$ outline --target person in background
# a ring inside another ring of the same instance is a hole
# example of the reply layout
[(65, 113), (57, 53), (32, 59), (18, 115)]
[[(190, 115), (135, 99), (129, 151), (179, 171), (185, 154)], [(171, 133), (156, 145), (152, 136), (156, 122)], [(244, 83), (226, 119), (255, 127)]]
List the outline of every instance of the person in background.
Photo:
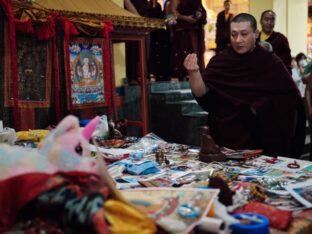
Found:
[[(303, 79), (305, 83), (306, 81), (306, 89), (305, 94), (307, 109), (307, 113), (309, 122), (310, 132), (310, 139), (312, 136), (312, 61), (310, 61), (305, 67), (303, 73)], [(310, 161), (312, 161), (312, 145), (310, 142)]]
[[(140, 81), (141, 77), (139, 77), (139, 57), (138, 50), (139, 52), (138, 42), (134, 41), (132, 42), (127, 42), (126, 45), (126, 70), (127, 82), (131, 85), (138, 85)], [(124, 0), (124, 8), (131, 12), (131, 13), (142, 16), (147, 16), (148, 14), (148, 1), (146, 0)]]
[[(170, 59), (169, 61), (170, 53), (170, 34), (168, 30), (161, 28), (163, 29), (157, 29), (150, 32), (150, 36), (149, 67), (150, 76), (151, 80), (155, 79), (155, 81), (166, 81), (170, 80), (169, 76), (169, 72), (170, 68), (169, 65)], [(148, 15), (149, 18), (154, 18), (163, 19), (165, 18), (165, 14), (157, 0), (150, 0), (149, 4)]]
[(160, 3), (157, 2), (157, 0), (151, 0), (149, 1), (148, 10), (148, 17), (152, 18), (156, 18), (163, 19), (164, 17), (164, 12), (162, 10)]
[(231, 46), (213, 57), (202, 74), (199, 69), (196, 54), (189, 54), (184, 61), (184, 65), (189, 74), (189, 81), (193, 95), (201, 107), (208, 112), (208, 124), (212, 136), (218, 145), (234, 149), (264, 149), (264, 154), (274, 156), (281, 155), (295, 157), (301, 155), (303, 149), (305, 136), (305, 126), (300, 125), (301, 119), (297, 116), (305, 116), (299, 92), (290, 74), (282, 62), (274, 53), (267, 51), (255, 42), (258, 36), (257, 23), (253, 16), (245, 12), (234, 17), (230, 24)]
[(306, 97), (305, 96), (306, 83), (307, 83), (306, 79), (303, 77), (304, 69), (307, 64), (307, 58), (305, 54), (304, 53), (300, 53), (296, 55), (295, 59), (296, 63), (295, 67), (292, 68), (292, 77), (294, 80), (300, 92), (302, 98)]
[[(308, 91), (307, 87), (306, 87), (309, 82), (307, 77), (304, 76), (304, 72), (305, 68), (308, 64), (306, 55), (303, 53), (298, 53), (295, 58), (296, 63), (295, 67), (292, 68), (292, 77), (296, 84), (300, 92), (305, 109), (305, 118), (301, 120), (304, 121), (306, 126), (306, 120), (310, 120), (309, 109), (310, 98), (307, 98), (307, 96), (310, 96), (310, 91)], [(311, 121), (309, 121), (309, 127), (311, 130)], [(310, 145), (310, 152), (312, 149), (312, 145)]]
[(204, 40), (204, 33), (203, 26), (207, 23), (206, 18), (206, 11), (202, 5), (201, 0), (171, 0), (171, 4), (172, 12), (176, 19), (177, 23), (173, 27), (173, 36), (171, 46), (170, 66), (171, 70), (171, 77), (174, 79), (184, 80), (187, 76), (187, 72), (183, 66), (183, 62), (185, 58), (188, 53), (196, 53), (198, 57), (199, 65), (201, 70), (204, 70), (204, 53), (205, 49)]
[[(312, 61), (309, 61), (304, 67), (303, 71), (303, 75), (304, 79), (306, 82), (310, 82), (312, 77), (311, 73), (312, 71)], [(305, 64), (305, 61), (303, 61), (303, 64)]]
[(134, 14), (142, 16), (147, 16), (148, 12), (148, 1), (146, 0), (124, 0), (124, 8), (133, 13)]
[(292, 70), (294, 68), (298, 68), (296, 59), (297, 58), (293, 57), (292, 56), (291, 65)]
[(216, 53), (222, 52), (223, 50), (229, 46), (230, 42), (230, 23), (234, 15), (230, 13), (231, 1), (229, 0), (225, 0), (223, 4), (224, 4), (224, 10), (218, 13), (217, 17), (216, 26), (216, 41), (215, 39), (216, 45)]
[(262, 29), (260, 33), (259, 40), (262, 41), (266, 41), (270, 43), (271, 44), (276, 55), (281, 58), (287, 69), (291, 72), (291, 51), (289, 45), (288, 40), (283, 34), (274, 31), (276, 16), (275, 12), (271, 10), (267, 10), (263, 12), (262, 12), (260, 20), (260, 22)]
[(176, 21), (176, 17), (174, 15), (172, 11), (173, 9), (171, 0), (166, 0), (164, 3), (164, 12), (167, 25), (167, 26), (169, 25), (173, 25), (177, 23)]
[(132, 3), (131, 0), (124, 0), (124, 8), (126, 9), (134, 14), (139, 15), (138, 11), (137, 10)]

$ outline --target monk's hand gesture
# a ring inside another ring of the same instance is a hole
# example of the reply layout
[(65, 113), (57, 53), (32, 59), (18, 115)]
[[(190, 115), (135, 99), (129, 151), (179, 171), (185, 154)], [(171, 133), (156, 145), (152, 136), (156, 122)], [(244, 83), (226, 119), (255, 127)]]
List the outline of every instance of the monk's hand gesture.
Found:
[(194, 73), (199, 71), (199, 67), (197, 61), (197, 54), (193, 53), (192, 54), (188, 54), (185, 59), (183, 64), (185, 68), (188, 72), (189, 74)]
[(195, 96), (199, 97), (205, 95), (208, 90), (202, 78), (197, 61), (197, 55), (194, 53), (186, 56), (186, 57), (183, 64), (189, 74), (189, 83), (192, 91)]

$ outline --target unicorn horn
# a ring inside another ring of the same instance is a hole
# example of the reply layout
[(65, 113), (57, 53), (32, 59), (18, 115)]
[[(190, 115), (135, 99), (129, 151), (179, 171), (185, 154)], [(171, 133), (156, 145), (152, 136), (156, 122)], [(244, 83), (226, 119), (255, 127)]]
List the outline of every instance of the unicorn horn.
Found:
[(98, 117), (100, 116), (97, 116), (91, 120), (85, 127), (82, 132), (83, 137), (84, 136), (86, 140), (89, 140), (91, 138), (92, 134), (96, 128), (98, 124), (100, 118)]

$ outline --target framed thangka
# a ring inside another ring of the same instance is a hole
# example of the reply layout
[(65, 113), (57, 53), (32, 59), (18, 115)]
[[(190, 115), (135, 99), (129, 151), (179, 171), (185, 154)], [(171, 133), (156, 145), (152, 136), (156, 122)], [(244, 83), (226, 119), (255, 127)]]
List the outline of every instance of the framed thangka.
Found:
[[(51, 56), (52, 44), (50, 40), (46, 41), (39, 41), (35, 35), (17, 33), (16, 36), (17, 67), (18, 81), (17, 87), (18, 91), (18, 104), (20, 108), (49, 108), (51, 99)], [(5, 92), (5, 106), (9, 107), (13, 106), (13, 95), (14, 83), (12, 78), (10, 65), (11, 57), (11, 53), (6, 52), (7, 57), (6, 61), (5, 72), (6, 87)], [(5, 44), (9, 45), (8, 40)]]
[(70, 74), (70, 79), (71, 83), (69, 93), (69, 101), (73, 109), (77, 109), (95, 107), (106, 105), (104, 89), (104, 65), (103, 61), (104, 43), (104, 39), (75, 38), (70, 40), (69, 46)]

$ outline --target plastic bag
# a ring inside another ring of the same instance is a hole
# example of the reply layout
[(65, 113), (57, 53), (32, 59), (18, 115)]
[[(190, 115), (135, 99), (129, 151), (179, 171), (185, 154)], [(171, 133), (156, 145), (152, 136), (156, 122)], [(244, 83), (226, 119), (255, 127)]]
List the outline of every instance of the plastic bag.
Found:
[(93, 134), (92, 136), (95, 137), (99, 137), (103, 139), (108, 139), (109, 137), (109, 130), (107, 117), (106, 115), (102, 115), (99, 120), (99, 122), (96, 129)]
[(149, 154), (155, 152), (160, 146), (161, 145), (166, 144), (166, 142), (164, 140), (153, 133), (149, 133), (143, 137), (135, 144), (129, 147), (128, 149), (138, 150), (143, 151), (144, 154)]

